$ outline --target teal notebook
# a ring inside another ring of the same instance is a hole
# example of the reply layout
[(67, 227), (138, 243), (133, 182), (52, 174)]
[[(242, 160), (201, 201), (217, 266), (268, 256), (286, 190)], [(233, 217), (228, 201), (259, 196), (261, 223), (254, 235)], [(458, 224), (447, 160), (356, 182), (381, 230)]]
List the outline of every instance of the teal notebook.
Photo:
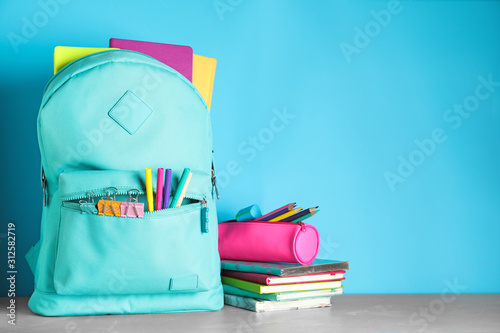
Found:
[(280, 276), (290, 276), (341, 270), (349, 270), (349, 263), (346, 261), (341, 261), (321, 259), (316, 259), (311, 265), (304, 265), (297, 263), (286, 263), (264, 262), (243, 261), (233, 260), (221, 260), (221, 269), (248, 272), (252, 272)]

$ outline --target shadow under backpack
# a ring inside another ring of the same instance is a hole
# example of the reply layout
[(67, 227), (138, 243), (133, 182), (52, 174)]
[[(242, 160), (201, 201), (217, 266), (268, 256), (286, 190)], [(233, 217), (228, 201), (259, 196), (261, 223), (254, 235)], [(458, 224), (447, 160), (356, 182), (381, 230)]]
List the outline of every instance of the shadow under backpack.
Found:
[[(144, 54), (122, 50), (110, 50), (89, 55), (74, 61), (57, 73), (46, 86), (39, 112), (37, 126), (42, 168), (42, 184), (44, 195), (40, 241), (25, 255), (35, 278), (35, 289), (28, 303), (31, 310), (39, 315), (54, 316), (202, 311), (220, 310), (223, 305), (215, 198), (216, 194), (210, 116), (206, 104), (194, 86), (175, 70)], [(185, 167), (193, 172), (182, 206), (149, 212), (145, 203), (144, 218), (100, 215), (85, 210), (80, 200), (91, 202), (94, 195), (96, 204), (110, 186), (117, 188), (115, 201), (126, 201), (130, 189), (140, 190), (140, 200), (145, 200), (145, 168), (172, 168), (172, 196)]]

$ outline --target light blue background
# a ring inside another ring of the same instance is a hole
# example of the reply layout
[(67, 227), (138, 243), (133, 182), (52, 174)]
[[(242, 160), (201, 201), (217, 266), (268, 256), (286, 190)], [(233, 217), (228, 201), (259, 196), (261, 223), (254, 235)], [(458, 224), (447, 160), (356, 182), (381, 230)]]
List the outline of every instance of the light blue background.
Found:
[[(322, 212), (308, 220), (318, 228), (323, 242), (318, 257), (351, 261), (345, 285), (345, 293), (438, 293), (455, 290), (461, 293), (500, 292), (500, 156), (500, 85), (478, 88), (483, 100), (474, 99), (480, 76), (500, 83), (500, 3), (495, 1), (423, 1), (401, 2), (396, 13), (381, 26), (374, 17), (389, 6), (387, 1), (252, 1), (246, 0), (194, 1), (65, 1), (43, 23), (43, 1), (2, 1), (0, 27), (2, 176), (0, 237), (2, 277), (6, 272), (6, 222), (15, 221), (17, 228), (17, 296), (30, 295), (34, 282), (23, 256), (38, 238), (42, 199), (39, 176), (40, 159), (36, 135), (36, 118), (44, 86), (52, 75), (53, 50), (56, 45), (106, 47), (111, 37), (190, 45), (195, 53), (217, 58), (218, 62), (212, 104), (214, 141), (221, 199), (218, 203), (219, 220), (232, 219), (238, 209), (257, 202), (264, 212), (293, 201), (304, 207), (319, 205)], [(480, 101), (456, 129), (456, 120), (445, 119), (448, 109), (465, 102)], [(25, 20), (33, 22), (34, 17), (41, 26), (17, 47), (9, 39), (13, 33), (21, 36)], [(407, 173), (391, 188), (385, 177), (387, 172), (398, 173), (398, 168)], [(357, 52), (346, 57), (340, 46), (357, 44)], [(443, 141), (431, 147), (428, 141), (437, 128)], [(411, 170), (400, 165), (402, 158), (420, 164)], [(362, 40), (357, 31), (367, 28), (371, 38)], [(276, 117), (276, 112), (290, 115), (284, 123)], [(414, 141), (427, 142), (426, 155)], [(6, 279), (2, 278), (2, 295), (6, 295)], [(217, 13), (216, 5), (226, 5)]]

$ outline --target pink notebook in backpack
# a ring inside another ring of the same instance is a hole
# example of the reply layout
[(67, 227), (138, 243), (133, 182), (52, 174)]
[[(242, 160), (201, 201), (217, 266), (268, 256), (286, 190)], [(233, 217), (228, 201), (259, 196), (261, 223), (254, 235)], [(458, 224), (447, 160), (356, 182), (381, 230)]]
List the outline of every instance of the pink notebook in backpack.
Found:
[(179, 72), (191, 82), (192, 82), (193, 63), (193, 52), (192, 48), (188, 46), (169, 44), (150, 42), (111, 38), (109, 44), (110, 48), (117, 48), (139, 52), (150, 56), (169, 66)]

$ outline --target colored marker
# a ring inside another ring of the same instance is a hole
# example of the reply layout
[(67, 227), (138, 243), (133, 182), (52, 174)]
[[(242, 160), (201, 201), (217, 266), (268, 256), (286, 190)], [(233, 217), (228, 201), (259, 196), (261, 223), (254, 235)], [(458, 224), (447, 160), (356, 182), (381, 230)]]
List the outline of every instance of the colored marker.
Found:
[(303, 207), (297, 208), (296, 208), (284, 214), (278, 216), (268, 221), (271, 222), (275, 222), (283, 220), (283, 219), (288, 217), (299, 212), (304, 208)]
[(145, 171), (146, 187), (146, 191), (148, 207), (148, 211), (150, 212), (154, 211), (153, 189), (152, 184), (152, 177), (151, 168), (146, 168)]
[(163, 189), (164, 169), (162, 168), (158, 168), (157, 173), (157, 179), (156, 198), (156, 210), (160, 210), (162, 209)]
[(183, 200), (188, 186), (192, 176), (192, 173), (189, 168), (185, 168), (182, 175), (177, 189), (171, 204), (170, 207), (172, 208), (181, 206)]
[(171, 178), (172, 170), (170, 169), (166, 169), (165, 172), (165, 185), (163, 189), (163, 209), (165, 209), (169, 207), (170, 192), (171, 184)]
[(291, 203), (287, 205), (286, 205), (271, 212), (256, 219), (254, 220), (257, 221), (268, 221), (291, 210), (295, 207), (296, 204), (295, 203)]
[(316, 210), (319, 207), (315, 207), (311, 208), (303, 210), (300, 212), (290, 216), (280, 221), (283, 222), (291, 222), (308, 214)]

